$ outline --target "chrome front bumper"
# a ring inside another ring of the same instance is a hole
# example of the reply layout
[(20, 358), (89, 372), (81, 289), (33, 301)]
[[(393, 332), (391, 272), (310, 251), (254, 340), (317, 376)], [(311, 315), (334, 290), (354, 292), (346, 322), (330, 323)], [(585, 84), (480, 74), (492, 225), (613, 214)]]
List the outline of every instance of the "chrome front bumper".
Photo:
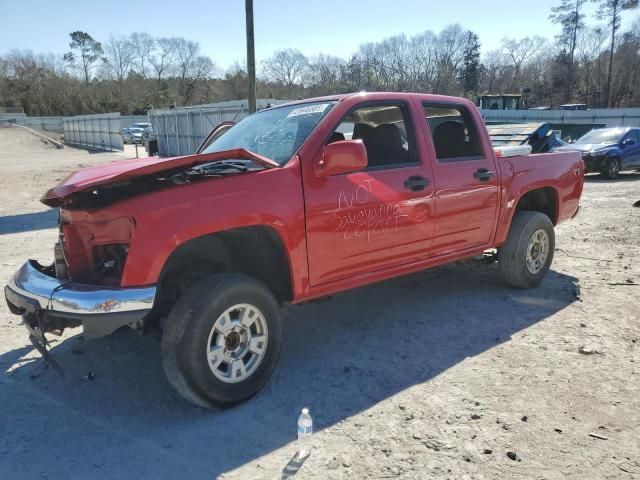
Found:
[(82, 321), (86, 337), (93, 338), (109, 334), (124, 325), (135, 326), (151, 311), (156, 293), (156, 286), (122, 288), (83, 284), (62, 280), (43, 273), (36, 262), (30, 260), (23, 265), (9, 281), (5, 288), (5, 298), (12, 313), (22, 315), (44, 312), (45, 316), (63, 317)]

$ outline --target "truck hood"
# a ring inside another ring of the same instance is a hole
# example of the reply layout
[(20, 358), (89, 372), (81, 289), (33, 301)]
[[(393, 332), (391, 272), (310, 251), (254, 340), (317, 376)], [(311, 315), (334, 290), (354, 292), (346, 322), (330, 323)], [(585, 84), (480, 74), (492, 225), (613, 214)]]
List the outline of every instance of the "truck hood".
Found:
[(559, 152), (576, 151), (583, 153), (594, 151), (604, 150), (605, 149), (613, 148), (617, 145), (613, 144), (606, 143), (604, 144), (571, 144), (561, 147), (554, 149), (555, 152)]
[(278, 163), (272, 160), (244, 149), (240, 148), (221, 152), (200, 154), (169, 158), (150, 157), (116, 161), (110, 163), (84, 168), (73, 173), (62, 180), (58, 185), (46, 192), (40, 201), (46, 205), (53, 207), (59, 206), (64, 198), (78, 192), (89, 190), (95, 187), (151, 175), (167, 170), (190, 167), (201, 163), (237, 159), (250, 160), (266, 168), (279, 167)]

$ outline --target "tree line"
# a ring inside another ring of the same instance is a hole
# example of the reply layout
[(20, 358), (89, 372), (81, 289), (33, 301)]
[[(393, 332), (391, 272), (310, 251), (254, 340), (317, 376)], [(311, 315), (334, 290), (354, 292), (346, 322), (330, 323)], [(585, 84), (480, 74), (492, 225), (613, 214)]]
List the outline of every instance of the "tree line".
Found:
[[(256, 93), (259, 98), (290, 99), (363, 90), (414, 91), (463, 96), (475, 99), (479, 94), (522, 93), (527, 106), (557, 106), (563, 103), (585, 103), (592, 108), (640, 106), (640, 18), (626, 31), (621, 30), (621, 19), (638, 7), (638, 0), (596, 0), (598, 8), (595, 18), (587, 19), (584, 9), (589, 0), (560, 0), (550, 13), (549, 20), (558, 25), (558, 35), (552, 39), (531, 36), (503, 39), (499, 48), (481, 55), (481, 40), (478, 34), (457, 24), (448, 26), (439, 32), (427, 31), (413, 36), (399, 35), (360, 45), (348, 59), (322, 54), (309, 57), (295, 49), (279, 50), (260, 64)], [(180, 37), (153, 37), (145, 33), (134, 33), (128, 36), (112, 35), (102, 43), (85, 31), (70, 32), (69, 51), (62, 56), (14, 50), (0, 56), (0, 107), (22, 107), (28, 115), (65, 115), (119, 111), (125, 114), (141, 114), (153, 107), (169, 107), (247, 98), (247, 76), (244, 63), (239, 61), (223, 70), (210, 57), (203, 55), (197, 42)]]

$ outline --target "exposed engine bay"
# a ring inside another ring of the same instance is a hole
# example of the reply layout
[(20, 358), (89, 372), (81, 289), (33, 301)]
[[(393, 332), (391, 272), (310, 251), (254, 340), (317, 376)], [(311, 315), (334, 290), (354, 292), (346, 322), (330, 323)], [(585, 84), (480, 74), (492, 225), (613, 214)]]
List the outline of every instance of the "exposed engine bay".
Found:
[(182, 167), (171, 169), (145, 176), (135, 177), (128, 180), (96, 186), (88, 190), (84, 190), (73, 193), (61, 199), (58, 205), (69, 210), (78, 209), (95, 209), (102, 208), (122, 200), (138, 195), (146, 194), (163, 189), (229, 175), (263, 170), (265, 167), (257, 164), (250, 160), (223, 160), (199, 164), (186, 168)]

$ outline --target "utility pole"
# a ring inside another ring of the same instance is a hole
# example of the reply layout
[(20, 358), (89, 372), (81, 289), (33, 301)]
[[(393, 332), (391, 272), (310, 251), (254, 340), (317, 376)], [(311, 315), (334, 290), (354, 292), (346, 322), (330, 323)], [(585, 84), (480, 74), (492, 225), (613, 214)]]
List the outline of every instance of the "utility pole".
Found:
[(247, 54), (248, 91), (248, 96), (249, 112), (253, 114), (256, 110), (256, 85), (255, 62), (254, 35), (253, 6), (253, 0), (245, 0), (246, 20), (246, 32)]

